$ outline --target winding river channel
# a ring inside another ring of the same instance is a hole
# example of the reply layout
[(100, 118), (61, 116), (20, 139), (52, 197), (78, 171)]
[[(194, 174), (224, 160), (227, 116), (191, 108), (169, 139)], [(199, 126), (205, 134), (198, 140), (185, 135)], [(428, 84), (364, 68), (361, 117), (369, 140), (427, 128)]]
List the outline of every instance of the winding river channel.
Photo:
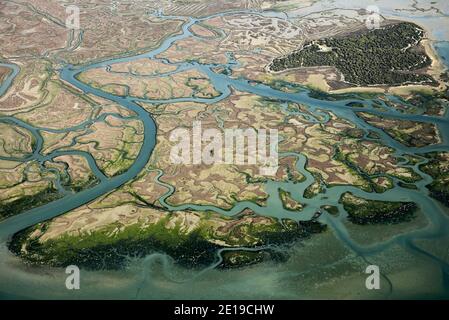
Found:
[[(197, 62), (174, 63), (156, 57), (172, 46), (175, 42), (188, 37), (195, 37), (190, 30), (191, 26), (211, 17), (197, 19), (165, 16), (166, 19), (186, 19), (181, 33), (169, 37), (162, 42), (159, 47), (149, 52), (133, 56), (116, 58), (82, 66), (65, 65), (60, 71), (60, 78), (86, 93), (112, 101), (133, 112), (136, 118), (142, 121), (144, 128), (144, 137), (141, 149), (133, 164), (125, 173), (109, 178), (103, 174), (89, 153), (80, 151), (55, 151), (46, 155), (41, 154), (43, 142), (41, 132), (67, 132), (89, 126), (95, 121), (104, 121), (107, 115), (122, 117), (117, 114), (109, 113), (70, 128), (61, 129), (37, 128), (13, 117), (0, 117), (0, 122), (10, 123), (29, 130), (37, 142), (31, 155), (24, 158), (1, 158), (24, 162), (35, 160), (41, 163), (63, 154), (75, 154), (85, 157), (100, 183), (88, 189), (77, 193), (67, 192), (60, 186), (62, 197), (52, 202), (17, 215), (0, 222), (0, 297), (56, 297), (70, 298), (106, 296), (131, 298), (136, 297), (164, 298), (193, 296), (200, 298), (208, 294), (213, 276), (228, 284), (220, 286), (227, 288), (224, 292), (232, 292), (231, 285), (243, 297), (259, 297), (257, 286), (268, 285), (268, 279), (278, 279), (285, 276), (286, 270), (272, 269), (280, 267), (266, 266), (267, 270), (277, 270), (278, 275), (268, 275), (262, 279), (264, 265), (255, 267), (252, 271), (231, 270), (219, 275), (215, 264), (200, 272), (181, 270), (174, 266), (170, 258), (160, 253), (149, 256), (135, 268), (119, 272), (85, 272), (92, 289), (75, 293), (64, 290), (64, 272), (58, 269), (44, 268), (36, 271), (21, 265), (17, 258), (8, 252), (6, 244), (13, 234), (25, 228), (60, 215), (87, 203), (117, 188), (136, 177), (146, 167), (156, 143), (157, 126), (150, 113), (140, 106), (139, 101), (151, 104), (181, 102), (199, 102), (212, 104), (228, 97), (233, 89), (276, 100), (281, 103), (294, 102), (308, 106), (310, 122), (326, 121), (327, 111), (347, 120), (366, 132), (366, 140), (369, 131), (376, 132), (384, 144), (395, 149), (395, 155), (399, 157), (405, 154), (416, 155), (433, 151), (449, 151), (449, 121), (448, 112), (442, 117), (417, 114), (405, 114), (388, 106), (380, 99), (367, 100), (354, 94), (346, 95), (344, 99), (330, 101), (313, 96), (307, 88), (300, 88), (298, 92), (287, 93), (268, 86), (232, 76), (232, 68), (239, 64), (229, 53), (227, 64), (201, 64)], [(424, 163), (426, 159), (415, 165), (408, 165), (424, 178), (416, 184), (417, 190), (402, 188), (394, 178), (394, 188), (380, 194), (365, 192), (356, 187), (338, 186), (327, 188), (325, 194), (309, 199), (302, 198), (303, 191), (314, 182), (314, 178), (305, 168), (307, 158), (299, 153), (287, 153), (280, 156), (295, 156), (298, 160), (296, 165), (298, 170), (306, 179), (300, 183), (267, 181), (266, 188), (269, 198), (264, 207), (248, 201), (238, 202), (230, 211), (211, 206), (189, 204), (173, 207), (165, 201), (174, 191), (172, 186), (165, 184), (158, 179), (164, 174), (160, 170), (154, 181), (167, 188), (167, 193), (160, 198), (160, 203), (170, 210), (192, 209), (199, 211), (213, 211), (230, 216), (249, 208), (261, 215), (292, 219), (292, 214), (284, 209), (278, 195), (278, 188), (290, 191), (294, 199), (306, 204), (304, 210), (293, 218), (299, 220), (310, 220), (323, 203), (337, 206), (341, 212), (345, 212), (338, 200), (341, 194), (349, 191), (358, 196), (373, 200), (412, 201), (417, 203), (426, 222), (421, 226), (389, 237), (384, 241), (362, 244), (354, 239), (346, 224), (346, 213), (338, 216), (322, 215), (319, 219), (330, 227), (333, 239), (356, 259), (371, 261), (384, 252), (399, 247), (401, 251), (424, 261), (440, 272), (440, 295), (449, 296), (449, 264), (432, 250), (423, 249), (419, 244), (424, 240), (435, 239), (439, 245), (448, 245), (449, 223), (447, 210), (429, 196), (425, 186), (433, 179), (419, 170), (419, 164)], [(156, 76), (161, 77), (194, 68), (207, 75), (219, 96), (212, 98), (191, 97), (157, 100), (114, 95), (92, 87), (80, 81), (77, 77), (80, 73), (97, 68), (104, 68), (110, 72), (112, 64), (137, 60), (144, 58), (156, 60), (176, 66), (176, 70)], [(395, 118), (434, 123), (438, 126), (442, 136), (442, 143), (421, 148), (412, 148), (404, 146), (377, 128), (371, 126), (356, 115), (359, 110)], [(20, 69), (13, 64), (0, 64), (12, 70), (0, 88), (0, 96), (7, 91)], [(296, 298), (304, 296), (298, 291), (296, 295), (278, 292), (270, 295), (274, 298)], [(227, 74), (214, 72), (217, 66), (230, 70)], [(347, 105), (352, 102), (362, 103), (363, 107), (358, 109)], [(245, 273), (248, 278), (239, 286), (238, 282)], [(245, 290), (243, 286), (248, 284), (251, 280), (251, 292)], [(438, 48), (447, 54), (448, 46)], [(385, 96), (392, 101), (397, 101), (395, 96)], [(277, 13), (256, 13), (273, 16)], [(374, 103), (382, 105), (382, 109), (373, 106)], [(385, 297), (394, 290), (390, 287)], [(224, 294), (214, 297), (231, 297)], [(297, 274), (289, 269), (289, 275)], [(263, 294), (265, 288), (259, 288)]]

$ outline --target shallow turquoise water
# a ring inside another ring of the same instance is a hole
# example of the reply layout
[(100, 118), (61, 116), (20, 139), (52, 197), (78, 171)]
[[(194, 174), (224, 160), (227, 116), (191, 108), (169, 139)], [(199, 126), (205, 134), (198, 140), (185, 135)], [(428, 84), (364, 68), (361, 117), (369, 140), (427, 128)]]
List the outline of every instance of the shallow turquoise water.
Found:
[(438, 55), (442, 58), (442, 60), (446, 67), (447, 68), (449, 69), (449, 41), (438, 41), (434, 43), (434, 46), (437, 51)]
[(13, 81), (19, 72), (20, 68), (16, 65), (14, 64), (4, 63), (0, 63), (0, 67), (5, 67), (11, 70), (10, 72), (3, 81), (0, 85), (0, 96), (2, 96), (12, 84)]

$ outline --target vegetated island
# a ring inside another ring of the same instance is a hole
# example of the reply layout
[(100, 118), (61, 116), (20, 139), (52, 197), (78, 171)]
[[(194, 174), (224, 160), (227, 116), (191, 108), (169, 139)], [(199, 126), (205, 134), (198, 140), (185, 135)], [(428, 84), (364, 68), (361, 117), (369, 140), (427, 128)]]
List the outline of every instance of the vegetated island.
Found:
[[(79, 209), (70, 214), (40, 223), (17, 233), (13, 236), (8, 246), (11, 251), (31, 265), (47, 265), (55, 267), (62, 267), (73, 264), (89, 270), (108, 269), (120, 269), (126, 267), (130, 257), (143, 257), (152, 253), (164, 252), (171, 256), (176, 264), (191, 268), (207, 266), (217, 261), (217, 250), (225, 248), (235, 250), (223, 253), (220, 268), (238, 267), (255, 263), (268, 259), (278, 260), (283, 259), (272, 250), (263, 248), (269, 246), (286, 245), (309, 237), (326, 230), (326, 226), (314, 220), (297, 222), (289, 219), (278, 221), (277, 219), (257, 216), (252, 211), (246, 210), (237, 217), (225, 217), (210, 212), (202, 214), (188, 211), (183, 211), (168, 213), (161, 208), (136, 206), (128, 204), (112, 208), (105, 208), (93, 217), (80, 218), (80, 212), (91, 209)], [(107, 223), (117, 215), (121, 217), (120, 221)], [(240, 251), (240, 247), (251, 248), (255, 251)], [(69, 220), (70, 227), (64, 227)]]
[(411, 147), (424, 147), (430, 145), (436, 144), (441, 142), (440, 132), (435, 124), (428, 122), (421, 122), (409, 120), (397, 119), (365, 112), (357, 112), (356, 114), (369, 124), (384, 131), (391, 137), (406, 146)]
[(420, 73), (420, 69), (430, 66), (432, 61), (419, 45), (424, 35), (423, 29), (413, 23), (403, 22), (385, 26), (379, 29), (359, 31), (345, 36), (327, 38), (306, 42), (302, 48), (285, 56), (274, 59), (267, 68), (276, 72), (301, 67), (330, 66), (335, 67), (343, 74), (345, 82), (360, 86), (369, 86), (386, 85), (391, 86), (407, 84), (427, 84), (436, 82), (430, 75)]
[(406, 222), (411, 220), (414, 218), (414, 214), (417, 209), (417, 205), (413, 202), (396, 202), (373, 200), (364, 199), (356, 196), (349, 192), (346, 193), (339, 199), (348, 214), (348, 219), (353, 223), (361, 225), (372, 224), (386, 224)]
[(420, 170), (421, 170), (432, 177), (433, 181), (426, 186), (429, 190), (432, 197), (436, 199), (442, 203), (449, 208), (449, 152), (433, 152), (425, 155), (430, 160), (426, 163), (419, 166)]

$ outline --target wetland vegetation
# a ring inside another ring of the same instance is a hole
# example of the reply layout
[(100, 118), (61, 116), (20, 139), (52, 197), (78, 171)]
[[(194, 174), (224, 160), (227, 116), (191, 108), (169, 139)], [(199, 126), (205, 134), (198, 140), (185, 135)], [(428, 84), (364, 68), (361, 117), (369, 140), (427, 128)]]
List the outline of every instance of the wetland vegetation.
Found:
[[(212, 232), (210, 227), (200, 226), (188, 232), (183, 231), (181, 225), (177, 224), (173, 227), (166, 227), (174, 222), (174, 216), (168, 214), (156, 222), (145, 225), (141, 223), (124, 226), (118, 222), (89, 232), (74, 234), (67, 234), (54, 238), (42, 240), (41, 237), (48, 232), (49, 223), (45, 222), (29, 228), (15, 234), (9, 245), (10, 250), (32, 264), (44, 264), (54, 266), (63, 266), (74, 264), (87, 269), (119, 269), (125, 267), (130, 258), (137, 257), (144, 257), (148, 254), (162, 252), (171, 256), (177, 264), (187, 267), (194, 268), (209, 265), (217, 260), (217, 250), (226, 247), (244, 247), (261, 248), (260, 253), (265, 246), (288, 244), (326, 230), (326, 226), (315, 221), (297, 222), (290, 220), (283, 220), (282, 224), (273, 220), (268, 223), (247, 223), (241, 224), (221, 233)], [(260, 261), (262, 255), (244, 252), (238, 257), (234, 254), (224, 254), (222, 267), (252, 264)], [(201, 219), (207, 220), (207, 215)]]
[(412, 220), (418, 207), (414, 202), (396, 202), (373, 200), (364, 199), (355, 196), (349, 192), (346, 193), (339, 199), (348, 214), (348, 219), (353, 223), (362, 225), (371, 224), (385, 224), (405, 222)]
[(449, 153), (432, 153), (428, 154), (429, 161), (425, 164), (420, 165), (420, 169), (424, 172), (430, 175), (434, 179), (431, 183), (426, 186), (430, 190), (430, 195), (441, 202), (445, 205), (449, 207)]

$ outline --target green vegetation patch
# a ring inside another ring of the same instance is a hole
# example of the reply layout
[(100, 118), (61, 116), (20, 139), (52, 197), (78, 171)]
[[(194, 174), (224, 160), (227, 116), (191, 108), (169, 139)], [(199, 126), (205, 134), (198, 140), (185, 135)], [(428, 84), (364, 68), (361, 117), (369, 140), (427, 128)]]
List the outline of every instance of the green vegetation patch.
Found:
[(223, 260), (219, 267), (223, 269), (232, 268), (239, 268), (252, 265), (258, 263), (266, 261), (285, 262), (288, 258), (288, 254), (286, 252), (277, 250), (266, 249), (266, 250), (251, 251), (247, 250), (240, 250), (224, 251), (220, 254)]
[(80, 180), (73, 181), (69, 175), (67, 181), (65, 181), (64, 186), (69, 188), (73, 191), (76, 192), (80, 192), (84, 190), (88, 189), (98, 184), (99, 183), (99, 179), (94, 175), (89, 173), (88, 177), (83, 180), (79, 179)]
[(414, 184), (405, 183), (401, 181), (399, 181), (398, 184), (400, 187), (409, 189), (416, 190), (419, 188)]
[(326, 210), (329, 213), (334, 216), (338, 216), (339, 212), (339, 211), (338, 207), (331, 205), (324, 205), (319, 208)]
[(58, 199), (63, 196), (50, 186), (49, 187), (33, 195), (28, 195), (12, 201), (0, 203), (0, 220), (4, 219), (11, 216), (16, 215), (20, 213), (33, 208), (38, 207)]
[(417, 108), (422, 112), (429, 115), (442, 115), (448, 109), (449, 105), (449, 91), (443, 91), (436, 93), (432, 94), (428, 94), (424, 92), (416, 92), (409, 97), (406, 102), (413, 106)]
[(224, 268), (234, 268), (246, 266), (261, 262), (267, 259), (266, 253), (263, 251), (251, 251), (237, 250), (235, 251), (226, 251), (221, 254), (223, 260), (219, 267)]
[(411, 220), (414, 218), (414, 214), (417, 209), (417, 205), (413, 202), (395, 202), (372, 200), (365, 199), (354, 196), (352, 193), (348, 192), (341, 196), (340, 201), (348, 214), (348, 219), (353, 223), (362, 225), (371, 224), (386, 224), (406, 222)]
[(358, 32), (344, 37), (323, 39), (306, 43), (303, 48), (284, 57), (274, 59), (270, 66), (270, 70), (277, 71), (300, 67), (327, 66), (333, 66), (339, 69), (343, 74), (346, 82), (362, 86), (373, 85), (400, 85), (406, 83), (431, 83), (435, 82), (430, 76), (416, 73), (415, 70), (431, 65), (431, 59), (416, 46), (422, 38), (424, 33), (420, 27), (412, 23), (404, 22), (386, 26), (380, 29)]
[(279, 189), (279, 195), (284, 209), (291, 211), (299, 211), (303, 209), (303, 205), (294, 199), (292, 197), (291, 193), (280, 188)]
[[(56, 239), (51, 239), (44, 242), (39, 241), (39, 237), (32, 237), (33, 232), (45, 233), (46, 224), (40, 224), (15, 234), (9, 246), (11, 251), (19, 255), (27, 261), (36, 264), (43, 264), (57, 267), (61, 267), (73, 264), (92, 270), (103, 269), (119, 269), (126, 265), (128, 257), (142, 257), (150, 253), (163, 252), (175, 257), (177, 262), (182, 265), (195, 266), (211, 263), (215, 260), (215, 253), (218, 246), (206, 240), (196, 231), (186, 235), (180, 233), (174, 229), (170, 230), (165, 227), (163, 221), (144, 228), (138, 223), (124, 228), (117, 224), (111, 225), (106, 228), (82, 235), (70, 235), (66, 234)], [(23, 244), (27, 251), (21, 250)], [(121, 231), (114, 234), (114, 230)]]
[(434, 179), (431, 183), (426, 186), (429, 190), (431, 196), (439, 201), (445, 205), (449, 207), (449, 153), (445, 152), (443, 153), (431, 153), (426, 155), (431, 159), (425, 164), (420, 165), (420, 170), (429, 175)]
[[(219, 235), (214, 231), (209, 222), (207, 215), (202, 218), (203, 222), (198, 225), (194, 230), (188, 232), (182, 231), (180, 225), (168, 227), (173, 216), (168, 213), (157, 222), (149, 224), (137, 223), (125, 226), (118, 222), (113, 223), (99, 229), (81, 233), (63, 234), (57, 237), (41, 241), (42, 236), (47, 233), (49, 222), (41, 223), (15, 234), (9, 244), (9, 249), (14, 253), (32, 264), (60, 267), (74, 264), (87, 269), (119, 269), (125, 267), (130, 257), (141, 258), (152, 253), (164, 253), (170, 255), (179, 265), (191, 268), (200, 267), (214, 263), (218, 259), (217, 250), (229, 246), (237, 248), (244, 247), (260, 248), (270, 245), (283, 245), (325, 230), (326, 226), (315, 221), (297, 222), (290, 220), (266, 222), (259, 223), (256, 219), (251, 222), (238, 225)], [(234, 266), (239, 263), (245, 265), (261, 261), (259, 255), (249, 255), (234, 261), (225, 261), (224, 265)]]

